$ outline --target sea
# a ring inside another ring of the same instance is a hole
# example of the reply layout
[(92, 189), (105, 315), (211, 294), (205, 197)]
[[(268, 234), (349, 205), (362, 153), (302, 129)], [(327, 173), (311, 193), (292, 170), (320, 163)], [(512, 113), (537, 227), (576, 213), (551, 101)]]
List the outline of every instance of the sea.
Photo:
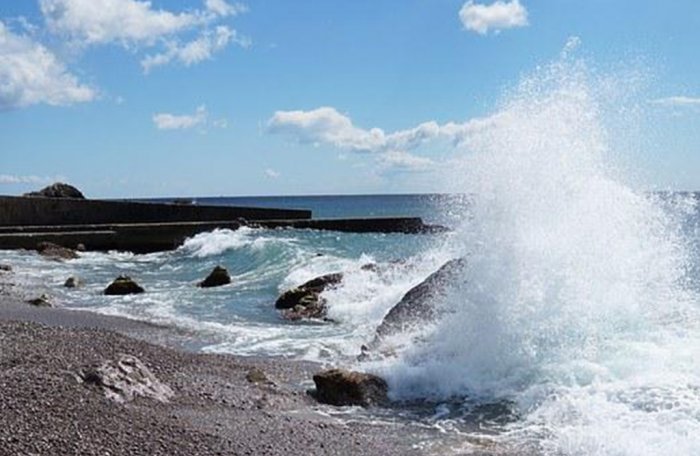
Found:
[[(77, 261), (53, 262), (27, 252), (1, 252), (0, 259), (45, 285), (61, 306), (132, 318), (179, 328), (192, 334), (191, 348), (198, 351), (307, 360), (375, 373), (387, 379), (395, 406), (377, 410), (342, 409), (347, 418), (417, 423), (428, 431), (413, 442), (428, 454), (700, 455), (700, 217), (696, 193), (650, 192), (620, 158), (635, 153), (620, 146), (631, 130), (618, 129), (637, 111), (620, 109), (629, 101), (630, 80), (594, 67), (567, 47), (559, 57), (525, 75), (507, 91), (488, 116), (456, 127), (456, 152), (439, 176), (453, 191), (449, 194), (206, 198), (192, 197), (194, 204), (245, 205), (312, 209), (315, 217), (417, 216), (451, 228), (448, 232), (428, 234), (363, 234), (308, 230), (243, 228), (197, 234), (174, 251), (141, 255), (124, 252), (85, 252)], [(386, 313), (410, 290), (447, 261), (464, 257), (466, 266), (435, 300), (436, 317), (412, 325), (394, 336), (378, 355), (358, 361), (362, 345), (369, 342)], [(342, 271), (345, 277), (339, 286), (324, 292), (330, 321), (285, 321), (273, 307), (279, 294), (318, 275)], [(128, 274), (148, 290), (143, 295), (104, 297), (102, 289), (119, 274)], [(233, 284), (205, 290), (196, 286), (217, 264), (228, 268)], [(72, 290), (61, 287), (68, 276), (82, 277), (86, 286)]]

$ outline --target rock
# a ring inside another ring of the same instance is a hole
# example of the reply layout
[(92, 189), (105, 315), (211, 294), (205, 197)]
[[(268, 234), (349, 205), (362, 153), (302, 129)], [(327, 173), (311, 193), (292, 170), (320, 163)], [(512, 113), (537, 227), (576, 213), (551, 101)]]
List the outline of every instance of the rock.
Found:
[(249, 370), (246, 375), (246, 380), (251, 383), (270, 383), (270, 382), (265, 373), (262, 369), (255, 367)]
[(44, 294), (43, 294), (37, 298), (31, 299), (26, 301), (27, 303), (37, 307), (53, 307), (53, 306), (48, 295)]
[(67, 279), (64, 284), (64, 287), (69, 288), (75, 288), (80, 286), (81, 282), (79, 278), (74, 276), (72, 276)]
[(123, 295), (143, 293), (145, 290), (132, 279), (127, 276), (119, 275), (104, 291), (104, 295)]
[(343, 278), (343, 273), (332, 273), (315, 278), (299, 286), (286, 291), (277, 300), (275, 304), (276, 308), (282, 310), (282, 316), (287, 319), (292, 320), (315, 318), (320, 319), (325, 317), (326, 313), (326, 300), (319, 295), (328, 288), (339, 284)]
[(0, 272), (12, 272), (12, 270), (13, 270), (11, 266), (6, 264), (0, 264)]
[(130, 355), (122, 354), (115, 360), (108, 360), (99, 366), (85, 368), (78, 373), (80, 380), (86, 384), (95, 385), (101, 388), (107, 398), (119, 403), (128, 402), (139, 396), (156, 400), (160, 402), (168, 402), (174, 394), (169, 386), (159, 381), (151, 371), (137, 358)]
[(80, 252), (85, 252), (86, 250), (86, 248), (84, 244), (82, 243), (78, 243), (76, 247), (76, 250)]
[(340, 406), (345, 405), (358, 405), (363, 406), (380, 405), (388, 403), (388, 386), (385, 380), (375, 375), (339, 369), (331, 369), (317, 373), (313, 377), (316, 387), (315, 396), (318, 401), (327, 404)]
[(382, 339), (415, 326), (423, 322), (430, 321), (437, 317), (437, 312), (435, 306), (436, 301), (446, 293), (450, 283), (454, 282), (463, 271), (466, 266), (466, 259), (453, 259), (444, 264), (441, 268), (429, 276), (425, 280), (408, 291), (397, 304), (392, 307), (376, 330), (374, 339), (367, 345), (363, 347), (363, 357), (380, 345)]
[(58, 182), (37, 191), (26, 193), (22, 196), (39, 197), (62, 198), (70, 198), (85, 199), (85, 196), (76, 188), (68, 184)]
[(209, 287), (215, 287), (225, 285), (231, 283), (231, 278), (228, 272), (225, 268), (220, 266), (216, 266), (206, 278), (197, 285), (200, 287), (206, 288)]
[(74, 250), (49, 242), (39, 242), (36, 247), (37, 252), (41, 255), (48, 258), (62, 260), (66, 260), (79, 258), (78, 254)]

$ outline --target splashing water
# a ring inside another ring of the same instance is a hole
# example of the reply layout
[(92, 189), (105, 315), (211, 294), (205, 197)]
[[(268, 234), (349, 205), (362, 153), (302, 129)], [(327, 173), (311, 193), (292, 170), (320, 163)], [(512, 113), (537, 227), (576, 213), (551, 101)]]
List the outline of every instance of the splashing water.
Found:
[(534, 448), (545, 454), (610, 454), (619, 455), (700, 454), (700, 329), (696, 296), (689, 289), (687, 275), (692, 259), (681, 231), (679, 210), (625, 184), (608, 163), (610, 136), (602, 120), (606, 100), (600, 100), (602, 80), (567, 47), (559, 60), (523, 79), (495, 114), (480, 122), (463, 141), (467, 152), (460, 161), (458, 180), (464, 193), (470, 195), (469, 218), (456, 235), (458, 250), (469, 259), (468, 271), (441, 304), (448, 314), (431, 333), (376, 369), (389, 378), (396, 398), (427, 397), (441, 399), (457, 396), (486, 401), (512, 400), (521, 418), (499, 438), (516, 448)]

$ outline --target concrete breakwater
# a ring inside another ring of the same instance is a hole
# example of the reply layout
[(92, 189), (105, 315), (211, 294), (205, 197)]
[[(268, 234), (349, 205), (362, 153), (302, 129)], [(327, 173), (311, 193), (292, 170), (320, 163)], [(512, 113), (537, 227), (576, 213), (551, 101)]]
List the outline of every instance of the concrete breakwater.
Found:
[(33, 249), (41, 242), (49, 242), (74, 249), (80, 246), (88, 250), (122, 250), (143, 253), (176, 249), (187, 238), (199, 233), (223, 228), (235, 230), (243, 225), (265, 228), (288, 228), (330, 230), (350, 232), (419, 233), (441, 231), (442, 227), (427, 225), (418, 217), (355, 218), (351, 219), (311, 219), (312, 213), (308, 210), (243, 207), (187, 205), (180, 204), (32, 197), (16, 197), (0, 197), (0, 249)]

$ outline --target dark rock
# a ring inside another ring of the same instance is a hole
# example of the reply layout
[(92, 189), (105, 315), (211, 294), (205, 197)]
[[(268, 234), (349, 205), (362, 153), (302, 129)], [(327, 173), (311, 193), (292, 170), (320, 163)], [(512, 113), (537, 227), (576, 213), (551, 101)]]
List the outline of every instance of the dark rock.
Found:
[(337, 285), (343, 280), (343, 273), (332, 273), (315, 278), (299, 286), (286, 291), (277, 300), (275, 304), (276, 308), (282, 310), (282, 316), (287, 319), (294, 320), (314, 318), (320, 319), (325, 317), (326, 313), (326, 300), (320, 296), (323, 291), (330, 287)]
[(78, 254), (74, 250), (49, 242), (41, 242), (37, 244), (36, 249), (39, 254), (45, 257), (53, 259), (66, 260), (79, 258)]
[(34, 306), (39, 307), (53, 307), (53, 306), (48, 295), (44, 294), (43, 294), (37, 298), (32, 299), (25, 301), (28, 303)]
[(23, 195), (24, 196), (39, 197), (62, 198), (70, 198), (85, 199), (85, 196), (76, 188), (68, 184), (57, 182), (38, 191), (30, 192)]
[(445, 296), (450, 284), (454, 282), (464, 270), (466, 263), (466, 259), (453, 259), (444, 264), (441, 268), (429, 276), (425, 280), (408, 291), (397, 304), (393, 306), (383, 319), (376, 331), (373, 341), (363, 347), (363, 355), (367, 355), (370, 351), (377, 347), (385, 337), (404, 331), (421, 323), (435, 319), (437, 315), (435, 304), (438, 299)]
[(133, 280), (127, 276), (118, 276), (104, 291), (104, 295), (123, 295), (143, 293), (145, 290)]
[(206, 288), (209, 287), (215, 287), (225, 285), (231, 283), (231, 278), (228, 272), (225, 268), (220, 266), (216, 266), (206, 278), (197, 285), (200, 287)]
[(359, 405), (363, 406), (380, 405), (387, 403), (388, 386), (385, 380), (375, 375), (339, 369), (331, 369), (317, 373), (313, 377), (316, 387), (314, 395), (319, 402), (338, 406), (347, 405)]
[(64, 287), (69, 288), (75, 288), (80, 286), (81, 282), (79, 278), (74, 276), (72, 276), (67, 279), (64, 284)]
[(174, 393), (170, 387), (160, 382), (150, 370), (137, 358), (130, 355), (122, 354), (115, 360), (109, 360), (96, 367), (91, 367), (81, 370), (78, 375), (82, 382), (100, 387), (107, 398), (119, 403), (129, 402), (138, 396), (152, 399), (162, 402), (168, 402)]
[(0, 272), (12, 272), (12, 270), (13, 270), (11, 266), (6, 264), (0, 264)]

